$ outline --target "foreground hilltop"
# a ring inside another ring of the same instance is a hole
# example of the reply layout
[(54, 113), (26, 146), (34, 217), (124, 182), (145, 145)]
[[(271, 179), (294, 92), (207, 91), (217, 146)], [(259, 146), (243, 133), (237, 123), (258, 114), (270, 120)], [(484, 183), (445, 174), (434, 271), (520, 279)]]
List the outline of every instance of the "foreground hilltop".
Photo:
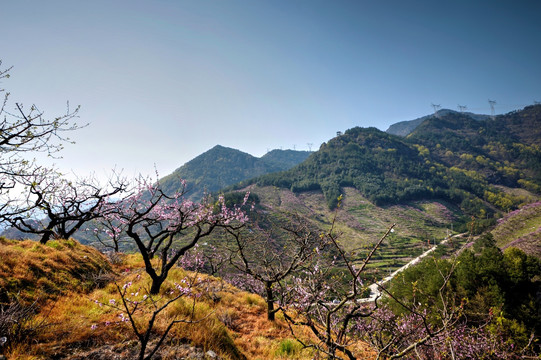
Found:
[(125, 360), (137, 358), (138, 344), (122, 304), (119, 289), (128, 289), (127, 298), (141, 303), (140, 308), (133, 316), (142, 325), (155, 307), (171, 297), (176, 285), (194, 281), (193, 296), (181, 297), (157, 318), (150, 346), (156, 345), (159, 336), (174, 317), (186, 321), (173, 327), (156, 358), (167, 359), (299, 359), (309, 359), (314, 355), (308, 350), (301, 351), (300, 345), (291, 339), (289, 329), (283, 320), (267, 322), (265, 302), (260, 296), (239, 290), (221, 279), (176, 268), (171, 273), (160, 294), (154, 298), (154, 304), (145, 300), (149, 283), (142, 260), (139, 256), (118, 254), (109, 259), (96, 251), (73, 240), (53, 240), (44, 245), (31, 241), (19, 241), (0, 239), (0, 305), (4, 311), (0, 316), (0, 335), (7, 336), (7, 345), (0, 350), (9, 359), (28, 360), (33, 359), (114, 359)]

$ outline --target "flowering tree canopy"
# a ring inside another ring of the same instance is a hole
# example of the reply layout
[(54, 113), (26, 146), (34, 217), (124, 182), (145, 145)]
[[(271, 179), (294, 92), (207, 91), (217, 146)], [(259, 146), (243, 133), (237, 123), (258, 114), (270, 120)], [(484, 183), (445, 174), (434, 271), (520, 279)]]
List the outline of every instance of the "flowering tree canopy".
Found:
[[(137, 194), (121, 201), (108, 204), (107, 216), (118, 222), (119, 226), (125, 229), (126, 235), (134, 241), (143, 258), (146, 271), (152, 279), (151, 294), (157, 294), (169, 271), (186, 252), (197, 244), (199, 240), (209, 235), (217, 228), (239, 229), (248, 218), (238, 205), (228, 209), (222, 196), (213, 204), (208, 198), (200, 203), (195, 203), (184, 198), (185, 186), (179, 191), (172, 195), (166, 195), (158, 182), (151, 183), (148, 179), (138, 178), (135, 193)], [(158, 270), (152, 262), (156, 255), (160, 260)], [(247, 201), (249, 193), (247, 193), (241, 206)]]
[(325, 237), (320, 235), (306, 224), (302, 222), (295, 215), (287, 214), (292, 220), (290, 224), (278, 225), (273, 223), (263, 227), (256, 224), (247, 231), (232, 233), (235, 239), (233, 253), (231, 260), (232, 267), (260, 283), (260, 287), (265, 290), (263, 294), (267, 303), (267, 319), (273, 321), (275, 317), (275, 313), (281, 309), (273, 307), (278, 295), (282, 297), (287, 295), (285, 291), (277, 291), (277, 287), (284, 289), (288, 279), (300, 269), (308, 265), (312, 258), (319, 255), (319, 250), (326, 245)]

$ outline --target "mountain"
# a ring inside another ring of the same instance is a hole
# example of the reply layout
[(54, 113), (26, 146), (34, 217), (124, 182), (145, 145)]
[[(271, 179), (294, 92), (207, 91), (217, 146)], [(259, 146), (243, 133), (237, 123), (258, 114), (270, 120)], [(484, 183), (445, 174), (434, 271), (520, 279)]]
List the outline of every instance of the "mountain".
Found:
[(474, 120), (465, 114), (455, 113), (442, 117), (428, 119), (407, 136), (405, 141), (424, 147), (433, 161), (440, 163), (451, 169), (458, 169), (463, 172), (469, 172), (469, 176), (473, 177), (494, 185), (527, 190), (539, 193), (541, 188), (541, 105), (527, 107), (521, 110), (480, 121)]
[(409, 200), (434, 199), (444, 199), (458, 205), (469, 215), (483, 212), (496, 213), (497, 209), (506, 211), (527, 200), (501, 187), (506, 187), (540, 194), (541, 187), (541, 106), (537, 105), (491, 119), (476, 120), (467, 114), (451, 111), (441, 113), (439, 117), (429, 117), (405, 138), (383, 132), (373, 128), (353, 128), (323, 144), (319, 150), (302, 163), (285, 172), (261, 176), (253, 181), (259, 185), (270, 185), (289, 188), (296, 193), (312, 190), (322, 191), (329, 206), (334, 208), (341, 187), (350, 186), (360, 191), (372, 202), (379, 205), (400, 203)]
[(172, 193), (182, 188), (180, 178), (186, 181), (187, 196), (191, 199), (196, 201), (201, 199), (205, 192), (210, 193), (215, 192), (227, 186), (261, 175), (288, 169), (304, 160), (311, 154), (307, 151), (281, 150), (273, 150), (259, 158), (235, 149), (218, 145), (191, 160), (176, 170), (171, 174), (161, 179), (160, 184), (166, 193)]
[(406, 137), (390, 134), (374, 128), (353, 128), (327, 142), (303, 162), (286, 171), (263, 175), (229, 188), (229, 190), (250, 191), (260, 199), (260, 205), (269, 213), (294, 212), (318, 228), (326, 229), (335, 221), (334, 225), (343, 235), (342, 240), (345, 247), (354, 252), (367, 246), (392, 223), (398, 224), (391, 246), (382, 250), (382, 263), (376, 266), (395, 268), (408, 257), (419, 253), (427, 242), (443, 239), (451, 228), (463, 232), (472, 230), (477, 233), (494, 225), (503, 214), (524, 205), (541, 199), (541, 106), (537, 105), (493, 118), (473, 118), (468, 114), (451, 111), (441, 113), (439, 117), (430, 116)]
[[(412, 132), (421, 124), (426, 120), (432, 118), (436, 117), (436, 118), (458, 113), (458, 112), (451, 110), (447, 109), (437, 110), (436, 114), (427, 115), (413, 120), (399, 122), (392, 125), (386, 130), (387, 133), (400, 136), (407, 136)], [(491, 116), (479, 114), (475, 114), (470, 112), (466, 112), (462, 113), (459, 113), (479, 121), (488, 119)]]
[(361, 192), (369, 201), (378, 206), (403, 203), (411, 200), (440, 199), (451, 202), (469, 212), (479, 207), (488, 207), (483, 204), (483, 195), (488, 184), (479, 179), (467, 175), (436, 162), (426, 148), (400, 137), (388, 134), (373, 128), (358, 128), (346, 130), (343, 135), (333, 138), (305, 161), (291, 169), (284, 172), (264, 175), (252, 181), (261, 186), (276, 186), (289, 189), (295, 193), (316, 190), (321, 191), (325, 197), (328, 206), (332, 208), (336, 206), (338, 197), (342, 192), (342, 187), (352, 187)]

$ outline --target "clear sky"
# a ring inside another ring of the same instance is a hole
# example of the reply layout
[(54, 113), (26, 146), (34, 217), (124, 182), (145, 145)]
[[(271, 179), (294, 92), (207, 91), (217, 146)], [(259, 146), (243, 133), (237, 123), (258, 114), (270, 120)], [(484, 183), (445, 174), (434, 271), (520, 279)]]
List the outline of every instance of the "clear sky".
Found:
[(426, 115), (432, 111), (431, 103), (455, 110), (459, 104), (476, 113), (490, 113), (488, 99), (496, 101), (495, 113), (504, 113), (541, 100), (541, 0), (506, 1), (326, 0), (153, 0), (100, 0), (84, 1), (62, 0), (0, 0), (0, 57), (3, 68), (13, 65), (11, 77), (0, 85), (11, 93), (11, 102), (34, 103), (50, 117), (63, 113), (67, 99), (72, 106), (81, 105), (80, 121), (91, 125), (72, 134), (77, 144), (68, 146), (56, 166), (82, 175), (94, 170), (99, 176), (115, 166), (128, 174), (151, 173), (155, 164), (162, 177), (217, 144), (235, 148), (259, 156), (274, 148), (307, 150), (310, 142), (314, 149), (340, 131), (356, 126), (373, 126), (385, 131), (393, 123)]

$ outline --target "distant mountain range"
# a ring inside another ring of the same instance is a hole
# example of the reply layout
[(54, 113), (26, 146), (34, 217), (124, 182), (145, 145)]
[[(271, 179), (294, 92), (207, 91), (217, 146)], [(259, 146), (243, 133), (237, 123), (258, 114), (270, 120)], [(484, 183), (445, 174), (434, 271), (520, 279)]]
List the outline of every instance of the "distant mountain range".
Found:
[(186, 163), (171, 174), (161, 179), (160, 184), (166, 193), (172, 193), (181, 189), (180, 179), (186, 180), (187, 197), (195, 201), (200, 200), (205, 193), (212, 193), (226, 187), (264, 174), (286, 170), (298, 164), (307, 159), (311, 152), (305, 151), (283, 150), (273, 150), (258, 158), (242, 151), (222, 146), (217, 144), (216, 146)]

